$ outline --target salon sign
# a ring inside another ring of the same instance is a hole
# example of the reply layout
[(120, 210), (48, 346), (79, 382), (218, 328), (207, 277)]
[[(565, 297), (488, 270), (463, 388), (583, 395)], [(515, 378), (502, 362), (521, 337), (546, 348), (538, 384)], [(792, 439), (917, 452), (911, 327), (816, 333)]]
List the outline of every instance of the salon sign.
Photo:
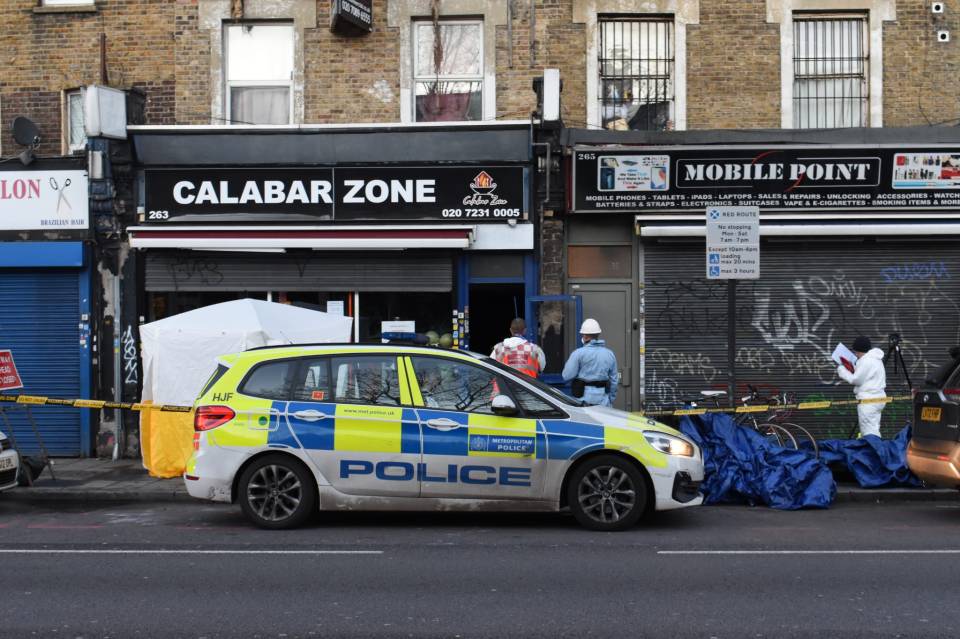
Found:
[(87, 229), (89, 225), (88, 194), (88, 183), (87, 172), (80, 170), (55, 170), (51, 171), (0, 171), (0, 231), (19, 230), (34, 230), (51, 231), (71, 229)]

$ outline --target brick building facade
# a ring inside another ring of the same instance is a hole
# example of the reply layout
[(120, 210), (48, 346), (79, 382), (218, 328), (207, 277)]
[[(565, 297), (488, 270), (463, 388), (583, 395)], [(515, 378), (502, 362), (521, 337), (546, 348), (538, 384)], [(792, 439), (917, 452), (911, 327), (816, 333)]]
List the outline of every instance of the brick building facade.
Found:
[[(235, 14), (226, 0), (144, 0), (76, 5), (40, 0), (12, 0), (0, 19), (6, 73), (0, 79), (0, 106), (6, 124), (18, 113), (32, 116), (44, 132), (41, 154), (59, 154), (65, 91), (93, 83), (144, 90), (147, 96), (146, 119), (151, 124), (215, 124), (224, 122), (222, 102), (222, 26), (232, 20), (291, 20), (296, 24), (296, 52), (295, 121), (310, 123), (354, 123), (406, 121), (412, 118), (402, 96), (411, 89), (404, 68), (410, 55), (409, 20), (430, 18), (435, 3), (441, 19), (480, 16), (494, 50), (483, 54), (495, 99), (486, 119), (526, 118), (535, 105), (529, 82), (545, 67), (558, 67), (564, 80), (563, 115), (568, 126), (599, 126), (590, 120), (588, 103), (598, 99), (588, 68), (596, 70), (598, 18), (658, 16), (676, 20), (674, 88), (683, 86), (684, 116), (672, 118), (686, 130), (776, 128), (782, 124), (782, 67), (782, 17), (792, 12), (845, 10), (858, 14), (878, 14), (882, 59), (869, 52), (871, 70), (880, 65), (882, 111), (877, 125), (900, 126), (947, 122), (960, 116), (960, 85), (952, 81), (960, 68), (960, 52), (955, 40), (939, 43), (936, 32), (960, 28), (960, 8), (948, 1), (942, 14), (931, 14), (930, 3), (917, 0), (833, 0), (659, 0), (651, 3), (622, 0), (562, 0), (531, 3), (465, 0), (374, 0), (372, 33), (358, 37), (339, 35), (328, 28), (329, 3), (310, 0), (247, 0)], [(2, 130), (3, 151), (12, 148), (8, 125)]]

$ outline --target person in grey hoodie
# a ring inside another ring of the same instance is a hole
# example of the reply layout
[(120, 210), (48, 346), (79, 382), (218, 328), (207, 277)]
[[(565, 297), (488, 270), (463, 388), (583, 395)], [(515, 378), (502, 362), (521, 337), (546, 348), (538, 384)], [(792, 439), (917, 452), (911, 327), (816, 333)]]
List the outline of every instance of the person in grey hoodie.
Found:
[[(842, 366), (838, 367), (837, 374), (843, 380), (854, 385), (855, 397), (859, 400), (884, 398), (886, 381), (883, 350), (877, 348), (873, 348), (869, 338), (861, 335), (854, 341), (852, 350), (857, 357), (853, 373)], [(872, 435), (881, 437), (880, 428), (881, 416), (885, 403), (861, 403), (857, 406), (860, 436)]]

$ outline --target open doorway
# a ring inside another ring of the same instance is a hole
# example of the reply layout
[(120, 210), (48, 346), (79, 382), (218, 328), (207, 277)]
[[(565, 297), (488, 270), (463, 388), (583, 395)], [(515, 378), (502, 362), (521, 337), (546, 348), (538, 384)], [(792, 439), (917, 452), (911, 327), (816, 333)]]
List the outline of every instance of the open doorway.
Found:
[(470, 350), (484, 354), (489, 354), (495, 345), (509, 336), (510, 321), (517, 317), (524, 317), (524, 284), (498, 284), (472, 284), (469, 289), (470, 331)]

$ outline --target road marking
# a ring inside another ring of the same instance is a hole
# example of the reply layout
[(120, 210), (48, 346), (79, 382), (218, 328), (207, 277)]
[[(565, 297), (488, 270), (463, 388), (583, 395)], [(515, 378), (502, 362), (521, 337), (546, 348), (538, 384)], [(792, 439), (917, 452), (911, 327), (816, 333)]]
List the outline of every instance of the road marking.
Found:
[(381, 550), (210, 550), (188, 549), (0, 549), (0, 554), (77, 554), (100, 555), (250, 555), (380, 555), (385, 552)]
[(921, 554), (960, 554), (960, 549), (918, 549), (884, 550), (875, 550), (671, 550), (656, 551), (660, 555), (898, 555)]

